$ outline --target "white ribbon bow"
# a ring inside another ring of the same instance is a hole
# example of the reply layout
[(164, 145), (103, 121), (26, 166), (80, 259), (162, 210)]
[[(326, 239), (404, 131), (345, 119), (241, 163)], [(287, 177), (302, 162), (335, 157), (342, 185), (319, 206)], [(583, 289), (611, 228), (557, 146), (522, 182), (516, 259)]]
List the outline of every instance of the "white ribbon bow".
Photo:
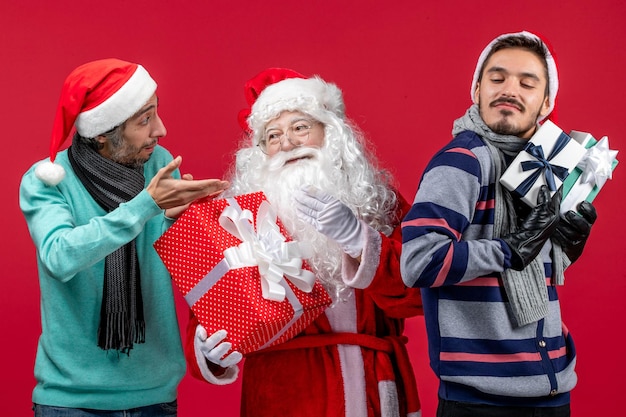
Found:
[(254, 232), (253, 217), (252, 211), (244, 209), (240, 211), (231, 206), (225, 208), (219, 218), (220, 225), (227, 231), (242, 241), (238, 246), (229, 248), (224, 251), (224, 257), (230, 269), (252, 266), (257, 266), (261, 277), (262, 295), (265, 299), (282, 302), (285, 298), (285, 288), (280, 284), (284, 276), (299, 289), (305, 292), (311, 292), (315, 281), (315, 275), (310, 271), (302, 268), (302, 259), (312, 257), (312, 246), (307, 242), (299, 242), (295, 241), (287, 242), (276, 223), (276, 215), (272, 207), (267, 201), (263, 201), (258, 209), (256, 223), (258, 231)]
[(600, 188), (604, 185), (607, 180), (612, 178), (612, 165), (619, 151), (609, 150), (608, 137), (604, 136), (597, 144), (588, 149), (582, 160), (576, 166), (582, 170), (581, 183), (595, 184)]

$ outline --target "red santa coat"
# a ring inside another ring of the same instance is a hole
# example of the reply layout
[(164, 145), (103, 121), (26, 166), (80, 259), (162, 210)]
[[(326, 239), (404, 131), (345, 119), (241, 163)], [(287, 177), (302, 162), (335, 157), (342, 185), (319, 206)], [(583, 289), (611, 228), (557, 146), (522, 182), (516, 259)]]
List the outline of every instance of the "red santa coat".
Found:
[[(423, 314), (419, 289), (406, 288), (400, 276), (401, 231), (398, 224), (390, 238), (369, 228), (366, 243), (359, 265), (348, 256), (344, 257), (342, 275), (343, 281), (352, 288), (350, 296), (329, 308), (297, 337), (285, 343), (247, 355), (243, 369), (241, 417), (272, 417), (281, 416), (304, 417), (371, 417), (406, 416), (415, 417), (420, 415), (420, 404), (412, 368), (405, 345), (407, 338), (403, 335), (405, 318)], [(193, 342), (197, 320), (192, 316), (187, 329), (186, 353), (191, 374), (200, 379), (205, 380), (197, 365)], [(400, 220), (408, 208), (406, 201), (401, 200)]]

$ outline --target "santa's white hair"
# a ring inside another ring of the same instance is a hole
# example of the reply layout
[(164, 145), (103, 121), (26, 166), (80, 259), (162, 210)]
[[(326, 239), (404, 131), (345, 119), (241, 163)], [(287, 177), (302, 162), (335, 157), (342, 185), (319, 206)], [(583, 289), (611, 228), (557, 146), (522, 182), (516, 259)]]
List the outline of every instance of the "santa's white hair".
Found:
[[(316, 275), (335, 298), (340, 297), (345, 286), (341, 279), (342, 251), (338, 245), (319, 233), (307, 223), (298, 219), (293, 202), (294, 193), (306, 185), (313, 185), (332, 195), (352, 209), (356, 216), (377, 231), (390, 235), (399, 221), (396, 210), (398, 202), (388, 171), (380, 169), (372, 153), (366, 151), (365, 137), (342, 113), (338, 114), (314, 103), (305, 112), (302, 103), (306, 98), (298, 97), (298, 105), (282, 107), (273, 114), (266, 116), (267, 122), (277, 117), (284, 111), (299, 111), (323, 124), (325, 136), (322, 148), (300, 147), (287, 152), (282, 151), (270, 158), (257, 146), (259, 130), (264, 129), (265, 124), (255, 123), (251, 135), (245, 138), (236, 155), (236, 161), (230, 172), (231, 188), (226, 192), (225, 197), (259, 191), (263, 191), (271, 204), (275, 207), (279, 218), (294, 239), (312, 242), (315, 254), (308, 262)], [(295, 163), (285, 163), (295, 157), (301, 158)]]

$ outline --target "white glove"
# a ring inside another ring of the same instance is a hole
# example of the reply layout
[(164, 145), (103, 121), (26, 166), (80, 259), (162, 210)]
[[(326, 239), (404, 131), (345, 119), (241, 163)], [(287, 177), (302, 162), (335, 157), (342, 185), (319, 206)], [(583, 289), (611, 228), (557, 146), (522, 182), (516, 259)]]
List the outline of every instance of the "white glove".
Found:
[(361, 223), (348, 207), (332, 196), (312, 186), (308, 186), (303, 188), (300, 192), (296, 193), (295, 198), (297, 213), (300, 219), (307, 222), (315, 227), (317, 231), (336, 241), (343, 249), (345, 253), (355, 258), (361, 255), (363, 248), (362, 227)]
[(201, 353), (209, 361), (223, 368), (227, 368), (240, 362), (243, 356), (240, 352), (234, 351), (223, 358), (222, 357), (231, 349), (232, 345), (230, 342), (223, 342), (227, 334), (226, 330), (218, 330), (209, 337), (208, 337), (206, 329), (201, 325), (197, 325), (194, 342), (194, 347), (196, 351)]

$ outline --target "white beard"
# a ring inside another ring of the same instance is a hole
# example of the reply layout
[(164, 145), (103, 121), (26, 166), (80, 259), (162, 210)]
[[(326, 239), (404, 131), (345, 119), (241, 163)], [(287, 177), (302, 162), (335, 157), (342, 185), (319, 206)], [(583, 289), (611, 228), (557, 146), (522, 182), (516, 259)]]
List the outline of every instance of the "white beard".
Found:
[[(240, 184), (233, 184), (238, 193), (252, 192), (261, 190), (275, 209), (279, 218), (294, 240), (311, 242), (315, 256), (307, 260), (313, 271), (335, 300), (345, 298), (348, 288), (343, 282), (341, 276), (341, 268), (343, 252), (338, 244), (317, 231), (313, 226), (299, 219), (296, 213), (293, 197), (304, 185), (312, 185), (332, 195), (337, 195), (337, 185), (345, 183), (340, 178), (341, 170), (333, 167), (331, 161), (320, 149), (305, 147), (300, 147), (288, 152), (280, 152), (263, 163), (254, 179), (255, 184)], [(286, 163), (295, 158), (301, 158), (292, 162)], [(246, 169), (256, 169), (250, 166)]]

